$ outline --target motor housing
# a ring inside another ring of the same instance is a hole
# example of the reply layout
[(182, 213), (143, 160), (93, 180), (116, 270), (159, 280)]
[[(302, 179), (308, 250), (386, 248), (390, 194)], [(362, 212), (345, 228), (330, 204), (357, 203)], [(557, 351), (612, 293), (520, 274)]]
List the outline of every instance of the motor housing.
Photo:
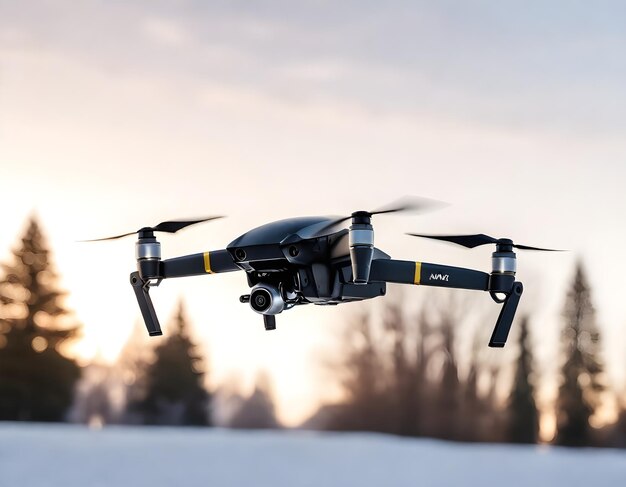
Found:
[(158, 279), (161, 277), (160, 272), (161, 250), (160, 244), (153, 235), (149, 235), (145, 236), (140, 233), (140, 236), (135, 245), (135, 255), (137, 263), (137, 267), (139, 274), (143, 280)]
[(357, 212), (352, 214), (352, 224), (349, 229), (349, 245), (353, 278), (353, 283), (357, 285), (366, 285), (369, 281), (369, 277), (374, 250), (374, 231), (371, 222), (371, 215), (365, 212)]

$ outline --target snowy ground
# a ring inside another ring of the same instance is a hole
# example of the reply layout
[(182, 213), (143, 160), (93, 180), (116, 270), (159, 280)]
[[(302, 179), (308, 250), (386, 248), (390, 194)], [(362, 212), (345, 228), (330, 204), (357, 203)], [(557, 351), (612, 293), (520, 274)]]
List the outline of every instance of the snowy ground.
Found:
[(0, 487), (56, 486), (67, 487), (131, 486), (136, 487), (178, 486), (182, 487), (207, 486), (307, 486), (316, 487), (339, 486), (463, 486), (467, 485), (508, 487), (523, 486), (626, 486), (626, 452), (594, 449), (574, 450), (554, 448), (456, 444), (430, 440), (411, 440), (371, 434), (322, 434), (302, 432), (238, 432), (215, 429), (185, 429), (113, 427), (98, 431), (76, 426), (29, 425), (0, 423)]

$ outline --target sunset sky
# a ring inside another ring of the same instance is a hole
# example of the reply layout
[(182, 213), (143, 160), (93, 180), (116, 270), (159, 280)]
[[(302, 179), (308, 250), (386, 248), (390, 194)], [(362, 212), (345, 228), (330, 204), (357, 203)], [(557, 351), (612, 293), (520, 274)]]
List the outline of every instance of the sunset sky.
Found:
[[(578, 257), (588, 270), (612, 381), (626, 387), (626, 253), (626, 89), (626, 5), (622, 2), (537, 1), (523, 2), (346, 2), (134, 1), (125, 2), (52, 0), (39, 2), (0, 0), (0, 259), (7, 260), (28, 216), (36, 212), (45, 228), (70, 306), (84, 325), (84, 337), (75, 350), (81, 357), (114, 360), (140, 316), (127, 276), (135, 268), (133, 239), (87, 244), (75, 241), (123, 233), (167, 219), (220, 215), (230, 217), (160, 238), (164, 257), (222, 248), (248, 229), (273, 220), (299, 215), (338, 214), (376, 207), (407, 194), (447, 201), (451, 206), (429, 215), (376, 218), (376, 245), (396, 258), (490, 269), (490, 248), (468, 250), (403, 236), (404, 232), (445, 233), (486, 233), (532, 245), (571, 249), (563, 254), (518, 253), (518, 275), (526, 286), (521, 309), (532, 313), (534, 338), (541, 367), (552, 373), (558, 365), (558, 339), (564, 295)], [(260, 317), (237, 299), (248, 290), (244, 273), (166, 281), (151, 293), (162, 322), (166, 325), (177, 299), (183, 295), (198, 337), (210, 356), (211, 380), (215, 385), (237, 374), (247, 385), (261, 368), (273, 376), (282, 418), (292, 425), (311, 413), (320, 399), (337, 393), (328, 372), (320, 365), (338, 343), (338, 327), (363, 306), (355, 303), (336, 309), (300, 307), (278, 316), (278, 331), (266, 334)], [(485, 292), (470, 294), (496, 318), (498, 310)], [(424, 289), (406, 288), (403, 295), (416, 310)]]

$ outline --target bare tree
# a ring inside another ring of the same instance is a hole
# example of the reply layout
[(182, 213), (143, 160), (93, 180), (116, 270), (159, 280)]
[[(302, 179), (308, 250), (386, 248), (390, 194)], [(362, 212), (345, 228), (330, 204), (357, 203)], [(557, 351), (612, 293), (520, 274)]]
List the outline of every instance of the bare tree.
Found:
[(321, 417), (332, 419), (324, 423), (329, 429), (378, 431), (409, 436), (425, 436), (468, 441), (483, 441), (492, 439), (501, 425), (501, 413), (495, 397), (495, 376), (490, 394), (480, 392), (479, 377), (491, 374), (491, 369), (480, 359), (477, 346), (473, 347), (465, 375), (459, 372), (462, 347), (457, 344), (460, 329), (468, 323), (466, 312), (469, 307), (462, 297), (443, 297), (430, 293), (425, 304), (416, 318), (410, 320), (404, 315), (402, 302), (393, 302), (384, 308), (381, 328), (375, 328), (369, 315), (361, 315), (347, 327), (339, 367), (346, 400), (340, 405), (323, 407), (318, 415), (308, 424), (318, 424)]

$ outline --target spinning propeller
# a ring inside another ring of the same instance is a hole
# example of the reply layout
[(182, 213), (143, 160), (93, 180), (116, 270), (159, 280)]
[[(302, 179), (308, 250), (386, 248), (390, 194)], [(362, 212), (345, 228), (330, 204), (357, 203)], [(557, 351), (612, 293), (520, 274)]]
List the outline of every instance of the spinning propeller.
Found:
[(114, 240), (139, 233), (140, 234), (150, 232), (154, 232), (175, 233), (182, 229), (195, 224), (217, 219), (224, 218), (221, 216), (212, 216), (207, 218), (192, 220), (180, 220), (164, 221), (153, 227), (144, 227), (136, 231), (110, 237), (101, 238), (97, 239), (85, 240), (82, 242), (88, 242)]
[(349, 242), (353, 282), (358, 285), (368, 285), (372, 261), (374, 253), (374, 230), (370, 220), (373, 215), (415, 211), (425, 211), (444, 206), (442, 202), (424, 198), (405, 197), (395, 202), (372, 211), (357, 211), (348, 216), (344, 216), (333, 219), (317, 230), (316, 235), (320, 236), (329, 229), (351, 219), (351, 225), (349, 229)]
[(357, 211), (347, 216), (340, 216), (328, 222), (323, 226), (317, 230), (316, 235), (320, 235), (330, 228), (340, 224), (351, 219), (355, 219), (369, 220), (373, 215), (406, 212), (424, 212), (431, 211), (446, 206), (447, 204), (439, 201), (426, 198), (409, 197), (405, 197), (401, 199), (372, 211)]

